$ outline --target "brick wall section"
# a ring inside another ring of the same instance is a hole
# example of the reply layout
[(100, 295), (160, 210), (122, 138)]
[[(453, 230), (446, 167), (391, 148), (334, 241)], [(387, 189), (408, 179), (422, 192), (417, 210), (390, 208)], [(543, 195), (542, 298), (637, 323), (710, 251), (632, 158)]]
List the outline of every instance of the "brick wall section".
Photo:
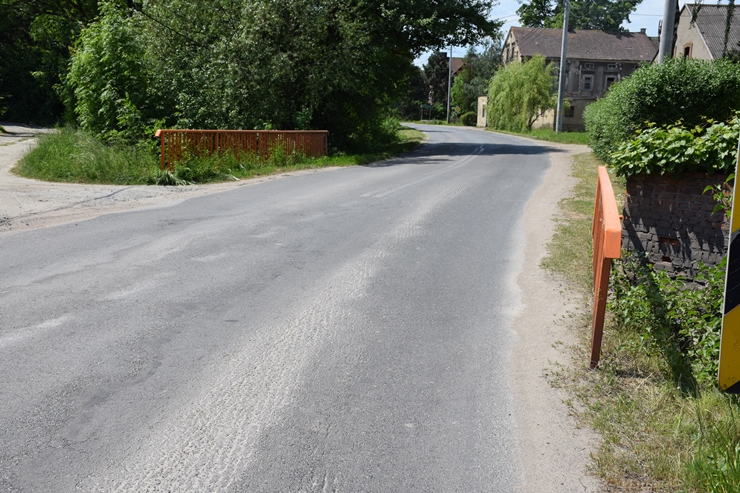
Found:
[(721, 212), (711, 213), (716, 204), (711, 192), (702, 193), (706, 185), (723, 184), (728, 175), (696, 173), (686, 173), (679, 177), (648, 175), (635, 175), (627, 179), (622, 240), (622, 249), (646, 252), (649, 260), (657, 270), (666, 270), (672, 275), (682, 275), (693, 280), (698, 262), (715, 266), (725, 254), (728, 239), (729, 219)]

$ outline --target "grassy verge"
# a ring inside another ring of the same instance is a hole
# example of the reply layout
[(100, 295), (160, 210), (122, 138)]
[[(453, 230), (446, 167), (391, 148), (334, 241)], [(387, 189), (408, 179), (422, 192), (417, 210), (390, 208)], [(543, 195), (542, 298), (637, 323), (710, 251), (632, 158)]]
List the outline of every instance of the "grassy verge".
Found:
[[(570, 368), (558, 368), (552, 382), (567, 389), (572, 397), (572, 410), (583, 422), (599, 432), (603, 439), (593, 458), (595, 471), (602, 477), (610, 491), (645, 492), (740, 492), (740, 435), (738, 399), (721, 393), (714, 385), (707, 383), (689, 390), (676, 381), (666, 344), (675, 344), (676, 340), (662, 340), (659, 346), (650, 332), (656, 314), (643, 311), (647, 307), (640, 296), (625, 295), (621, 303), (615, 303), (612, 295), (611, 313), (607, 315), (600, 367), (594, 371), (586, 369), (590, 344), (590, 310), (574, 319), (581, 341), (572, 348), (574, 363)], [(591, 153), (577, 156), (573, 165), (573, 174), (579, 181), (572, 197), (561, 202), (562, 215), (542, 266), (565, 278), (585, 303), (589, 303), (591, 285), (590, 230), (597, 165), (603, 164)], [(613, 178), (614, 191), (623, 198), (623, 182)]]
[(589, 140), (587, 132), (563, 132), (558, 134), (554, 130), (546, 128), (534, 129), (528, 132), (514, 132), (495, 130), (488, 128), (486, 130), (502, 133), (526, 137), (545, 141), (568, 144), (574, 144), (589, 145)]
[(14, 173), (29, 178), (50, 181), (128, 185), (135, 184), (171, 184), (203, 183), (256, 177), (289, 171), (336, 166), (361, 165), (390, 157), (412, 149), (424, 139), (424, 134), (409, 128), (401, 128), (398, 132), (396, 141), (372, 153), (364, 154), (344, 154), (319, 158), (308, 158), (304, 156), (277, 154), (265, 161), (257, 161), (253, 159), (237, 159), (231, 155), (192, 158), (176, 166), (174, 173), (160, 173), (159, 168), (159, 158), (152, 150), (142, 147), (118, 145), (107, 145), (82, 131), (68, 129), (40, 136), (38, 145), (13, 169)]

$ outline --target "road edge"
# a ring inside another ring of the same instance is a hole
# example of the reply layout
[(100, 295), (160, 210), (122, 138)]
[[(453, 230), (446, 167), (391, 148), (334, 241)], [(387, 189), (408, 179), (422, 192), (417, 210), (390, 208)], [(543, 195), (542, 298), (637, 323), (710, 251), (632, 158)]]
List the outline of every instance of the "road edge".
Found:
[(590, 429), (580, 428), (564, 402), (568, 397), (564, 390), (553, 388), (547, 381), (547, 373), (554, 370), (554, 362), (566, 366), (570, 365), (570, 358), (564, 349), (575, 341), (575, 336), (565, 322), (570, 314), (584, 308), (565, 294), (563, 285), (540, 266), (555, 228), (560, 200), (570, 195), (577, 180), (571, 176), (571, 165), (574, 155), (584, 152), (582, 146), (560, 145), (561, 151), (550, 153), (551, 166), (546, 173), (542, 183), (525, 205), (524, 224), (525, 233), (524, 262), (517, 281), (521, 291), (523, 308), (512, 324), (515, 335), (510, 364), (517, 421), (517, 434), (520, 446), (521, 492), (541, 491), (570, 493), (578, 491), (595, 492), (604, 490), (601, 481), (587, 473), (593, 451), (598, 446), (599, 436)]

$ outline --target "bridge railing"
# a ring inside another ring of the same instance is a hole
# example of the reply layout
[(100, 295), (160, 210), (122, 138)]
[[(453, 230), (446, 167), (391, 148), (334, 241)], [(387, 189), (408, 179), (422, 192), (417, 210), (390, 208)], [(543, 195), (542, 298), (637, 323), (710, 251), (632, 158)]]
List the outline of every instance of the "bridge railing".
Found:
[(176, 162), (181, 161), (189, 156), (206, 156), (221, 152), (232, 152), (238, 157), (244, 154), (256, 155), (260, 159), (268, 159), (276, 149), (280, 149), (286, 154), (301, 153), (309, 157), (319, 157), (328, 155), (328, 131), (324, 130), (197, 130), (161, 129), (154, 134), (160, 139), (160, 169), (173, 171)]
[(595, 368), (598, 364), (600, 356), (608, 286), (612, 260), (620, 257), (621, 251), (621, 233), (622, 229), (613, 188), (607, 170), (601, 165), (598, 169), (598, 177), (592, 228), (594, 296), (593, 307), (592, 330), (592, 342), (590, 367)]

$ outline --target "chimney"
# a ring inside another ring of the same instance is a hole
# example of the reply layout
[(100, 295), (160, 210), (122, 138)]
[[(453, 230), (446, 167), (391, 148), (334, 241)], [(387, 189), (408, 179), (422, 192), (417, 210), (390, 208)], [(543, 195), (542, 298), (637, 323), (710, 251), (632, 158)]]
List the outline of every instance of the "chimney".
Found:
[(641, 28), (640, 31), (642, 34), (646, 34), (646, 28)]

